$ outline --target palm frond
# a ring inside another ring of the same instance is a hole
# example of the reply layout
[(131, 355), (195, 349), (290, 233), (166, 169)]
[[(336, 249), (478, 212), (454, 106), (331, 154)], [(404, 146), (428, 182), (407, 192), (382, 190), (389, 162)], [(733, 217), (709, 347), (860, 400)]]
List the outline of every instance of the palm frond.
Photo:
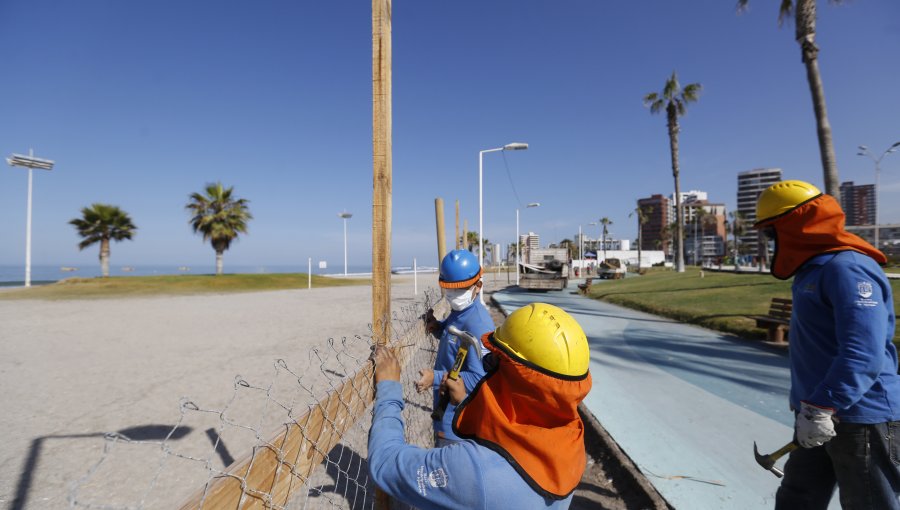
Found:
[(679, 89), (679, 85), (676, 72), (673, 71), (672, 75), (666, 82), (663, 91), (663, 96), (666, 100), (670, 100), (678, 95)]
[(793, 0), (782, 0), (779, 9), (778, 24), (782, 27), (784, 20), (790, 18), (793, 14)]
[(691, 83), (684, 87), (681, 95), (683, 99), (686, 103), (696, 102), (702, 89), (702, 85), (699, 83)]

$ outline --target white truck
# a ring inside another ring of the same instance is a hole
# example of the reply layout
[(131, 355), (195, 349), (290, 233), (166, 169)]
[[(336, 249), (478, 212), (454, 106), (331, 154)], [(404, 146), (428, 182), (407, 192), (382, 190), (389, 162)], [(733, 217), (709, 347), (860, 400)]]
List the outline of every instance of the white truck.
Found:
[(526, 250), (526, 261), (521, 264), (521, 274), (519, 286), (524, 289), (535, 290), (564, 290), (568, 284), (569, 269), (568, 264), (568, 250), (564, 248), (538, 248)]

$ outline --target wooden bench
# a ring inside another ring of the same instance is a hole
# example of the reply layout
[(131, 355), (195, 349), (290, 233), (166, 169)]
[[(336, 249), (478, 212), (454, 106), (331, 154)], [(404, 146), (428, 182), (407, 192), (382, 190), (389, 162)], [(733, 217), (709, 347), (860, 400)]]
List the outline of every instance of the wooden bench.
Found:
[(767, 316), (753, 316), (756, 326), (767, 330), (767, 340), (772, 342), (781, 343), (785, 343), (785, 333), (789, 330), (789, 326), (792, 312), (792, 300), (784, 298), (772, 298)]
[(587, 277), (584, 284), (578, 284), (578, 288), (579, 290), (582, 294), (586, 294), (590, 288), (591, 287), (593, 278), (591, 277)]

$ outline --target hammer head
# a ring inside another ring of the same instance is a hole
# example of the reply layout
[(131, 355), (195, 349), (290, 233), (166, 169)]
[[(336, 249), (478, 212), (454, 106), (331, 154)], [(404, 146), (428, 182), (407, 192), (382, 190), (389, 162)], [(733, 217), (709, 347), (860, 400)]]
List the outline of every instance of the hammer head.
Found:
[(774, 456), (776, 454), (762, 455), (758, 452), (757, 446), (754, 440), (754, 453), (756, 462), (765, 469), (771, 471), (776, 477), (780, 478), (784, 475), (782, 471), (774, 466), (775, 462), (782, 455)]

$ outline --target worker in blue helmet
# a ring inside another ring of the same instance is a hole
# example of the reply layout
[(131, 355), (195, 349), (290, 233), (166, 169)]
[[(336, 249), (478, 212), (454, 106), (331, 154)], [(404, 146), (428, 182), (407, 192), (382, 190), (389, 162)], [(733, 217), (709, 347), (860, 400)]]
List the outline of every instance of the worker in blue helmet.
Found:
[[(482, 269), (477, 257), (467, 250), (454, 250), (447, 254), (441, 262), (439, 281), (451, 309), (449, 315), (442, 321), (437, 320), (430, 309), (427, 315), (426, 329), (440, 339), (433, 369), (428, 367), (419, 371), (420, 379), (415, 383), (417, 390), (421, 392), (432, 389), (434, 397), (434, 406), (438, 406), (442, 382), (453, 366), (461, 340), (449, 333), (448, 327), (452, 325), (479, 338), (495, 329), (494, 323), (484, 304), (478, 296), (482, 289)], [(485, 373), (480, 357), (487, 351), (482, 347), (483, 352), (472, 352), (475, 348), (471, 346), (459, 376), (464, 383), (467, 392), (471, 392)], [(452, 431), (451, 425), (455, 410), (455, 406), (451, 402), (444, 413), (442, 419), (434, 421), (435, 445), (439, 447), (460, 440)]]

